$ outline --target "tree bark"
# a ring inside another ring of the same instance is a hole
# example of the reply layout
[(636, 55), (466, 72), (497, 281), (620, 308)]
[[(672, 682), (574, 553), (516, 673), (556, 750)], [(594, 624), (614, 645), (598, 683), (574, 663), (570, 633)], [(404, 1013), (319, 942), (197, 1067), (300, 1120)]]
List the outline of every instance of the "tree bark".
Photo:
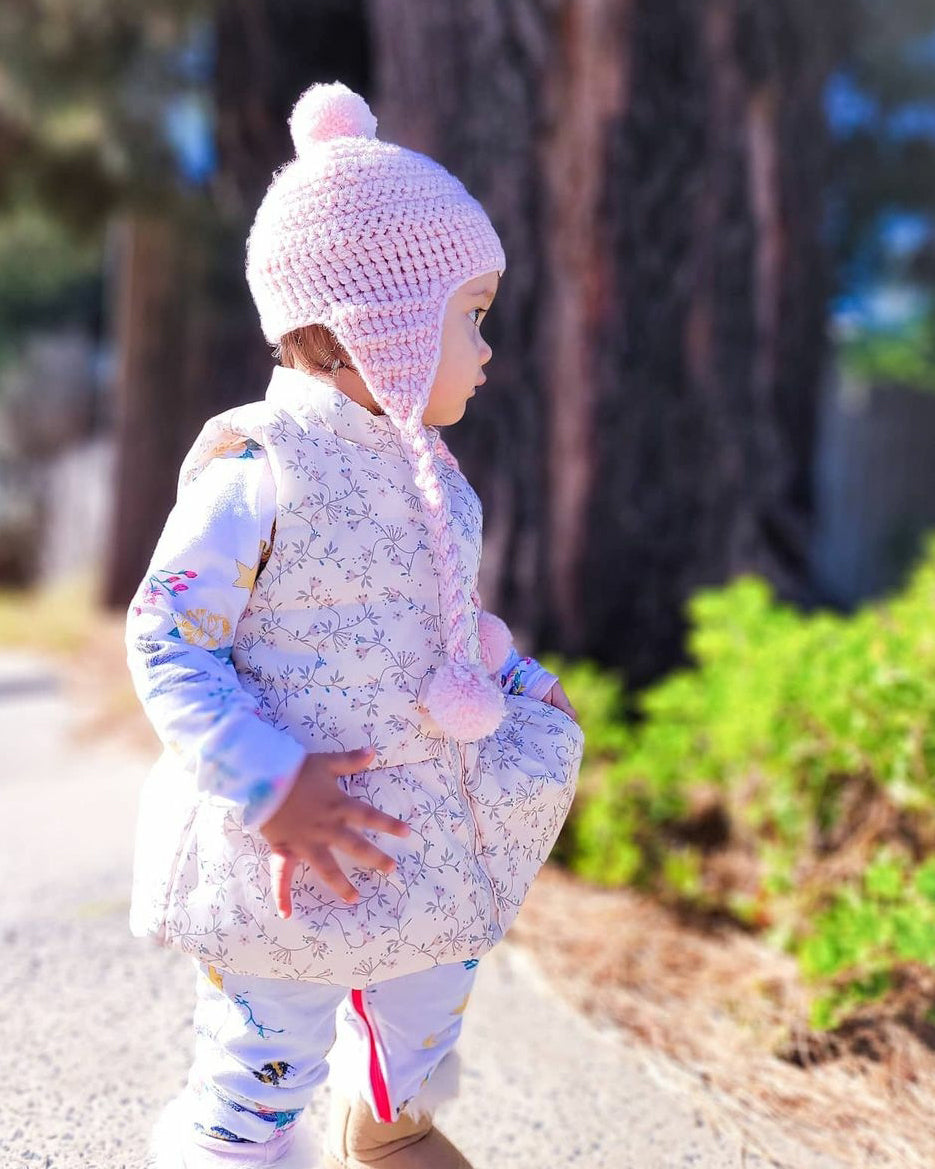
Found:
[(807, 545), (811, 516), (811, 460), (830, 274), (820, 237), (827, 154), (821, 99), (839, 36), (826, 7), (797, 0), (674, 0), (479, 0), (471, 6), (434, 4), (429, 0), (371, 0), (379, 134), (439, 157), (486, 206), (504, 242), (508, 267), (485, 333), (495, 349), (487, 384), (450, 440), (486, 505), (483, 593), (530, 649), (552, 648), (622, 667), (637, 686), (684, 659), (684, 602), (697, 589), (749, 571), (764, 575), (789, 601), (809, 602)]
[(448, 165), (486, 205), (504, 241), (508, 268), (486, 332), (495, 349), (487, 384), (450, 440), (485, 502), (485, 554), (480, 591), (529, 649), (553, 648), (623, 667), (638, 686), (683, 658), (683, 605), (694, 590), (748, 570), (762, 573), (790, 600), (809, 601), (806, 548), (811, 516), (811, 457), (829, 275), (820, 236), (827, 152), (820, 98), (838, 35), (825, 8), (800, 0), (673, 0), (477, 0), (471, 6), (397, 0), (307, 5), (226, 0), (218, 8), (217, 100), (220, 167), (200, 229), (140, 226), (120, 332), (122, 402), (120, 494), (107, 600), (122, 605), (138, 581), (173, 495), (179, 458), (205, 416), (261, 393), (272, 365), (242, 273), (247, 229), (274, 168), (291, 156), (286, 120), (292, 102), (311, 80), (340, 78), (372, 98), (382, 137), (425, 151)]
[(206, 320), (204, 310), (205, 251), (188, 238), (176, 220), (128, 212), (114, 226), (117, 295), (115, 328), (118, 363), (115, 382), (116, 475), (112, 533), (102, 587), (103, 603), (117, 608), (126, 606), (142, 576), (175, 493), (179, 465), (187, 442), (196, 430), (199, 405), (197, 388), (205, 382)]
[(319, 0), (313, 5), (277, 0), (261, 5), (244, 0), (223, 0), (216, 9), (216, 128), (219, 166), (207, 192), (182, 201), (182, 214), (164, 219), (135, 215), (124, 223), (116, 276), (117, 422), (118, 458), (114, 527), (102, 593), (106, 605), (125, 607), (148, 564), (156, 538), (175, 497), (179, 463), (203, 422), (214, 413), (263, 395), (275, 361), (263, 337), (244, 274), (246, 240), (252, 219), (276, 168), (294, 156), (287, 122), (294, 100), (312, 81), (339, 78), (366, 95), (369, 87), (369, 43), (362, 5), (354, 0)]

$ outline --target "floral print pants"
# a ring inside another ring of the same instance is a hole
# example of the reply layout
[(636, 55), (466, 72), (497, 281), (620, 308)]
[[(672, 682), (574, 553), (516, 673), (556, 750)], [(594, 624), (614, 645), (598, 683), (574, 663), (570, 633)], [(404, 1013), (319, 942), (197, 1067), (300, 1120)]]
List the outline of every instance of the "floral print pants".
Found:
[(197, 1142), (212, 1147), (216, 1141), (265, 1143), (294, 1124), (331, 1067), (333, 1088), (348, 1097), (362, 1096), (378, 1119), (390, 1122), (421, 1089), (456, 1043), (475, 976), (476, 960), (439, 966), (353, 990), (325, 983), (239, 976), (196, 962), (195, 1055), (183, 1096)]

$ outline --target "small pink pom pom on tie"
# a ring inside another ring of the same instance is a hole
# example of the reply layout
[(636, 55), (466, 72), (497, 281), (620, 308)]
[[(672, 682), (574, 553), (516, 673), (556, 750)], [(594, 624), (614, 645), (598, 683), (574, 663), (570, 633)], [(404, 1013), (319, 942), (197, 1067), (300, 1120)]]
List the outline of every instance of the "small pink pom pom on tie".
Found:
[(479, 664), (449, 661), (432, 678), (425, 699), (425, 706), (432, 719), (445, 734), (458, 741), (472, 742), (492, 734), (500, 724), (505, 712), (505, 700), (502, 691), (484, 672), (484, 667)]
[(297, 156), (301, 156), (318, 143), (341, 137), (375, 138), (377, 121), (365, 100), (340, 82), (324, 84), (313, 84), (297, 100), (289, 120), (290, 130)]
[(513, 642), (511, 631), (502, 619), (489, 611), (481, 610), (478, 615), (478, 631), (482, 661), (489, 674), (493, 675), (505, 661)]

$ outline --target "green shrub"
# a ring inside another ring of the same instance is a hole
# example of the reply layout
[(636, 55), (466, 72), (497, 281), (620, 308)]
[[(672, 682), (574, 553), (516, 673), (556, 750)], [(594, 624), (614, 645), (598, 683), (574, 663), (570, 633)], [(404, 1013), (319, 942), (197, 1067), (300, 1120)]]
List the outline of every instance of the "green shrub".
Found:
[[(846, 616), (820, 611), (806, 615), (777, 602), (769, 586), (753, 576), (698, 593), (689, 603), (691, 668), (678, 670), (639, 696), (626, 696), (621, 679), (608, 679), (592, 667), (553, 664), (577, 708), (587, 736), (580, 792), (559, 847), (559, 858), (590, 880), (605, 884), (633, 884), (664, 897), (727, 913), (764, 930), (769, 941), (793, 952), (816, 989), (813, 1023), (829, 1026), (855, 1003), (884, 994), (897, 963), (935, 961), (935, 863), (923, 859), (935, 843), (935, 539), (929, 540), (926, 555), (903, 592)], [(712, 861), (727, 847), (747, 858), (753, 886), (733, 886), (712, 879)], [(728, 839), (705, 837), (697, 805), (699, 792), (720, 808)], [(628, 701), (640, 718), (626, 722)]]
[(820, 985), (832, 982), (831, 988), (818, 996), (812, 1004), (812, 1023), (817, 1027), (832, 1027), (841, 1021), (850, 1007), (882, 996), (891, 985), (893, 968), (902, 962), (935, 963), (935, 857), (915, 866), (883, 845), (865, 868), (860, 886), (849, 885), (835, 892), (832, 903), (818, 915), (796, 949), (802, 971), (810, 981)]

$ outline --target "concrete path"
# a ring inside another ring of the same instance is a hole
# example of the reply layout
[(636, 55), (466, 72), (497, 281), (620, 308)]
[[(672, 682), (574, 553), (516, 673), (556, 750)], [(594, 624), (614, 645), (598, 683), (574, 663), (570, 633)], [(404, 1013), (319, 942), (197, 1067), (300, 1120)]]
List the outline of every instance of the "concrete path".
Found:
[[(73, 735), (74, 713), (51, 667), (34, 659), (0, 654), (0, 739), (5, 765), (0, 783), (0, 1021), (5, 1074), (0, 1100), (0, 1169), (142, 1169), (150, 1125), (159, 1109), (184, 1081), (189, 1057), (192, 975), (187, 961), (129, 936), (126, 919), (136, 795), (150, 760)], [(659, 1167), (840, 1169), (763, 1124), (770, 1156), (752, 1154), (728, 1121), (675, 1086), (664, 1060), (651, 1051), (628, 1048), (616, 1032), (599, 1031), (554, 995), (522, 948), (507, 942), (482, 961), (462, 1037), (462, 1096), (439, 1112), (440, 1125), (480, 1169), (655, 1169)], [(325, 1114), (325, 1092), (312, 1109), (313, 1122)]]

